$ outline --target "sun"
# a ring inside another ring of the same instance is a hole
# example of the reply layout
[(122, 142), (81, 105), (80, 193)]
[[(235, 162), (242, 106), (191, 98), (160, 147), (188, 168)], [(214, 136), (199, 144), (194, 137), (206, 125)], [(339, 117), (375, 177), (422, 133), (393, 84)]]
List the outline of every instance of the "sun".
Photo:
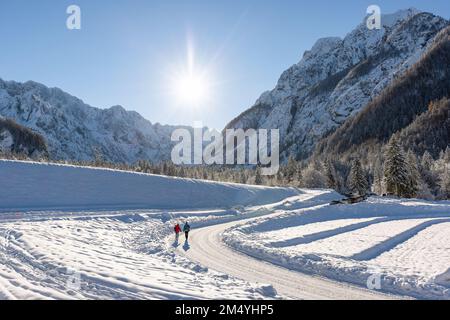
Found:
[(203, 77), (199, 75), (191, 74), (187, 74), (183, 75), (180, 75), (175, 84), (175, 88), (176, 94), (178, 99), (181, 103), (191, 105), (195, 104), (199, 104), (203, 102), (207, 99), (208, 95), (208, 85), (207, 80)]
[(196, 52), (192, 35), (188, 34), (187, 39), (186, 55), (180, 59), (172, 59), (172, 61), (179, 61), (170, 65), (170, 69), (166, 73), (168, 76), (168, 91), (176, 108), (192, 111), (197, 111), (204, 110), (213, 104), (215, 97), (215, 91), (217, 83), (213, 83), (214, 77), (212, 76), (213, 66), (213, 60), (205, 62), (196, 58)]

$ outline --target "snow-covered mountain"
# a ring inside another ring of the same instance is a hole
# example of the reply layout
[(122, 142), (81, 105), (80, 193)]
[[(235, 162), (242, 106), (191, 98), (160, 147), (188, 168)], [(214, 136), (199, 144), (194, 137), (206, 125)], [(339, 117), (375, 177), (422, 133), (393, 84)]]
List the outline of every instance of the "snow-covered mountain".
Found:
[(140, 159), (146, 159), (156, 162), (170, 159), (172, 144), (170, 140), (172, 131), (177, 127), (150, 123), (136, 112), (126, 111), (122, 106), (117, 106), (104, 110), (89, 106), (79, 99), (56, 88), (49, 88), (41, 84), (33, 82), (20, 83), (14, 82), (7, 82), (0, 79), (0, 116), (10, 119), (43, 135), (47, 142), (50, 157), (56, 159), (85, 160), (93, 160), (98, 153), (107, 161), (132, 163)]
[[(339, 127), (350, 117), (356, 114), (414, 64), (430, 47), (437, 33), (450, 24), (447, 20), (429, 13), (419, 12), (413, 8), (382, 17), (382, 28), (378, 30), (368, 30), (365, 20), (344, 38), (320, 38), (310, 51), (305, 52), (301, 61), (284, 72), (273, 90), (264, 93), (253, 106), (228, 124), (226, 128), (280, 128), (282, 144), (280, 148), (282, 160), (291, 155), (301, 158), (307, 157), (322, 138)], [(171, 133), (176, 127), (151, 123), (135, 112), (130, 112), (119, 106), (105, 110), (92, 107), (57, 88), (49, 88), (34, 82), (20, 83), (0, 81), (0, 116), (10, 119), (43, 135), (47, 141), (49, 154), (53, 159), (91, 160), (99, 153), (108, 161), (132, 163), (140, 159), (147, 159), (156, 162), (169, 159), (173, 144), (170, 140)]]
[(401, 143), (405, 150), (413, 150), (416, 154), (422, 156), (426, 150), (437, 158), (447, 147), (450, 143), (450, 119), (448, 118), (450, 89), (450, 25), (440, 31), (427, 52), (408, 70), (389, 84), (380, 94), (361, 109), (356, 116), (349, 118), (331, 134), (321, 140), (316, 146), (314, 155), (321, 158), (336, 157), (342, 160), (354, 157), (365, 158), (371, 154), (376, 157), (377, 151), (397, 132), (401, 133)]
[(301, 61), (284, 72), (273, 90), (263, 93), (253, 106), (228, 124), (226, 128), (279, 128), (282, 142), (280, 149), (283, 158), (292, 155), (303, 158), (309, 155), (318, 141), (339, 126), (347, 119), (359, 111), (395, 79), (415, 63), (429, 47), (437, 33), (449, 24), (447, 20), (429, 13), (420, 12), (414, 9), (410, 9), (382, 16), (382, 28), (378, 30), (368, 30), (365, 20), (344, 38), (324, 38), (317, 41), (310, 51), (305, 52)]

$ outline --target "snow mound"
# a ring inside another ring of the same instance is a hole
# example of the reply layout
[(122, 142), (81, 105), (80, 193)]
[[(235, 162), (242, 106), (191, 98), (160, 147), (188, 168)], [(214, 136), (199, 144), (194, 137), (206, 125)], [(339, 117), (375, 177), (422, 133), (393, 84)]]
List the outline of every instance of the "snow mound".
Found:
[[(313, 207), (302, 208), (295, 204), (280, 210), (269, 216), (260, 217), (226, 230), (222, 237), (228, 246), (258, 259), (264, 260), (289, 269), (317, 275), (366, 287), (367, 282), (372, 276), (380, 280), (381, 292), (411, 296), (421, 299), (450, 299), (450, 201), (427, 201), (415, 199), (403, 199), (376, 197), (371, 197), (367, 201), (353, 205), (342, 205), (334, 206), (318, 203)], [(300, 204), (306, 202), (301, 199)]]
[(62, 165), (0, 160), (0, 181), (2, 181), (2, 192), (0, 192), (0, 210), (5, 211), (9, 209), (38, 209), (59, 208), (100, 209), (113, 207), (122, 209), (133, 208), (169, 209), (200, 208), (230, 208), (234, 206), (260, 205), (276, 202), (299, 193), (294, 188), (274, 188), (176, 178), (105, 169), (99, 169)]

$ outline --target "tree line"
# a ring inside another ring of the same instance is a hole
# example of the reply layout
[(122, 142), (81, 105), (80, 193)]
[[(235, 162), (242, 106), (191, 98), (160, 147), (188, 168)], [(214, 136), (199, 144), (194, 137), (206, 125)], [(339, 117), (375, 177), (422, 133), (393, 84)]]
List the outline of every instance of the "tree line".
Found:
[[(207, 165), (187, 166), (181, 166), (175, 165), (171, 162), (153, 163), (147, 160), (140, 160), (134, 164), (114, 163), (104, 161), (98, 152), (94, 161), (51, 161), (56, 163), (103, 168), (177, 177), (234, 183), (273, 186), (307, 188), (327, 188), (336, 190), (342, 194), (365, 195), (369, 194), (390, 195), (407, 198), (440, 199), (450, 199), (450, 146), (442, 151), (436, 159), (426, 150), (423, 155), (418, 156), (411, 150), (405, 151), (399, 140), (399, 133), (392, 137), (382, 153), (373, 155), (364, 163), (356, 157), (347, 162), (336, 158), (329, 158), (322, 160), (312, 158), (307, 161), (298, 161), (291, 157), (287, 161), (274, 176), (261, 176), (261, 168), (257, 166), (211, 166)], [(24, 154), (2, 153), (0, 157), (9, 159), (28, 160), (28, 155)], [(37, 161), (48, 162), (45, 158)]]

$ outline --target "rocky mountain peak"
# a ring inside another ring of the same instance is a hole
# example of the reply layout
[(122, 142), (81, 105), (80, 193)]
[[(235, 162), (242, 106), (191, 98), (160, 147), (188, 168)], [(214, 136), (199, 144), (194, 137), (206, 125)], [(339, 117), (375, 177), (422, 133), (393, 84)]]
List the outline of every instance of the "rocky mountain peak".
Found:
[(283, 73), (274, 89), (262, 94), (253, 107), (243, 113), (232, 121), (226, 128), (280, 128), (281, 140), (285, 142), (281, 147), (282, 155), (285, 159), (292, 154), (300, 158), (308, 156), (319, 139), (340, 125), (349, 117), (355, 114), (371, 100), (377, 96), (391, 81), (412, 66), (429, 47), (437, 33), (448, 25), (448, 21), (440, 17), (411, 8), (382, 16), (382, 28), (378, 30), (369, 30), (366, 25), (366, 18), (342, 39), (335, 37), (320, 38), (311, 49), (305, 53), (301, 60)]

